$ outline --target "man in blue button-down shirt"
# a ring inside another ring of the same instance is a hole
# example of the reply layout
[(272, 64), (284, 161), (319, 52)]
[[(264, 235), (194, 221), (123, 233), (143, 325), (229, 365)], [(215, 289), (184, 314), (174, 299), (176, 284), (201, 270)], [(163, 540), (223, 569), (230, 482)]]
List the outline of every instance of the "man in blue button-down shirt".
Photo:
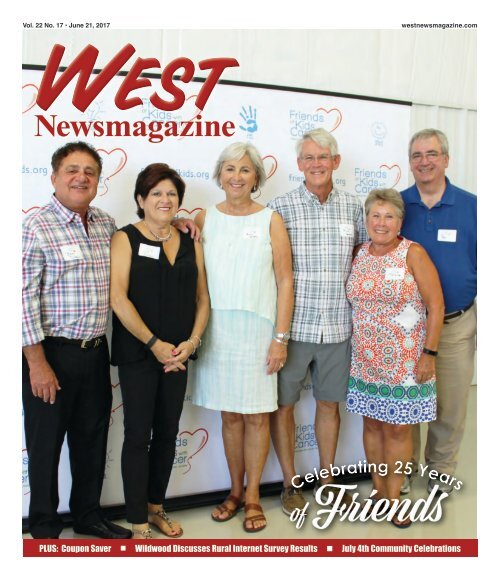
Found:
[[(451, 477), (455, 474), (458, 454), (464, 431), (468, 396), (474, 369), (476, 322), (476, 287), (477, 265), (476, 247), (477, 237), (477, 200), (476, 196), (451, 184), (445, 173), (449, 160), (448, 141), (443, 132), (433, 129), (425, 129), (414, 134), (409, 146), (410, 165), (416, 184), (402, 192), (406, 210), (402, 233), (406, 238), (418, 242), (425, 248), (438, 270), (445, 300), (446, 313), (436, 363), (438, 411), (437, 420), (430, 423), (425, 450), (425, 460), (430, 470), (436, 470), (441, 477), (429, 480), (429, 492), (436, 483), (441, 491), (449, 492), (455, 487)], [(420, 449), (420, 438), (415, 437), (414, 457), (418, 460)]]

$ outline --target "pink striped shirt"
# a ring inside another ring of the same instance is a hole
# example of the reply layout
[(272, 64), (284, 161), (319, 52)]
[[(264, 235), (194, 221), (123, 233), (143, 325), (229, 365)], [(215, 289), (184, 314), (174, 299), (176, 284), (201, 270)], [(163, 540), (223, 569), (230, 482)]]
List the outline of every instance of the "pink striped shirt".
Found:
[(90, 339), (106, 334), (109, 306), (109, 251), (110, 239), (116, 229), (114, 220), (105, 212), (95, 207), (89, 207), (87, 215), (88, 236), (80, 216), (62, 205), (54, 195), (51, 202), (26, 219), (23, 224), (23, 346), (33, 345), (42, 341), (45, 336), (59, 336), (75, 339)]

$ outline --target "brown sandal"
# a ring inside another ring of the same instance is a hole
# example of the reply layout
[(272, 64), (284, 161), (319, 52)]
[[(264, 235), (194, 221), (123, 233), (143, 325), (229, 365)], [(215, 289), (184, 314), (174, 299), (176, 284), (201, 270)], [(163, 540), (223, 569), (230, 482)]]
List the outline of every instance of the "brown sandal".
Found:
[(411, 516), (406, 516), (404, 520), (400, 520), (399, 518), (399, 514), (401, 511), (401, 506), (399, 506), (399, 507), (391, 520), (391, 524), (400, 529), (405, 529), (411, 526), (413, 522), (410, 517)]
[[(371, 516), (375, 509), (375, 506), (379, 500), (386, 500), (386, 498), (380, 497), (376, 495), (367, 499), (370, 502), (370, 506), (367, 512), (367, 516)], [(382, 517), (388, 513), (391, 507), (390, 502), (387, 506), (380, 510), (377, 510), (376, 516), (378, 516)]]
[[(216, 522), (220, 523), (229, 521), (237, 514), (244, 504), (243, 500), (233, 495), (229, 495), (224, 502), (216, 506), (217, 515), (211, 514), (212, 519)], [(235, 508), (230, 508), (227, 502), (232, 502), (235, 506)], [(224, 513), (229, 513), (228, 517), (224, 518), (219, 517)]]
[[(252, 510), (260, 512), (260, 514), (249, 516), (245, 515), (245, 519), (243, 524), (243, 528), (245, 532), (250, 533), (255, 533), (264, 530), (267, 525), (267, 521), (264, 515), (263, 511), (262, 506), (258, 504), (250, 503), (251, 504), (246, 504), (244, 509), (246, 515), (246, 512)], [(258, 521), (262, 521), (266, 523), (260, 527), (255, 527), (254, 524)], [(247, 526), (251, 522), (252, 527)]]

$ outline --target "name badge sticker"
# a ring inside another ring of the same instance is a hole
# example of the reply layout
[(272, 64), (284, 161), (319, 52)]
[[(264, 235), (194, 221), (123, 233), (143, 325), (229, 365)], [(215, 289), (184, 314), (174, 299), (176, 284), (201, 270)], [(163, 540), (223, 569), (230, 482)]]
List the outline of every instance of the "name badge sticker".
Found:
[(256, 239), (260, 237), (261, 237), (261, 233), (259, 229), (250, 227), (248, 227), (244, 229), (243, 236), (245, 239)]
[(80, 248), (78, 244), (70, 245), (61, 246), (60, 250), (62, 254), (65, 261), (69, 261), (74, 260), (83, 259), (83, 255)]
[(138, 254), (138, 255), (154, 259), (159, 259), (160, 253), (160, 248), (161, 247), (148, 245), (149, 244), (140, 243)]
[(385, 281), (392, 281), (403, 280), (404, 278), (404, 272), (405, 272), (404, 268), (392, 267), (390, 267), (385, 269)]
[(345, 237), (354, 238), (354, 225), (352, 224), (341, 224), (343, 223), (339, 224), (340, 235), (341, 237)]
[(457, 230), (438, 229), (438, 233), (437, 240), (443, 242), (449, 242), (453, 243), (456, 242), (457, 236)]

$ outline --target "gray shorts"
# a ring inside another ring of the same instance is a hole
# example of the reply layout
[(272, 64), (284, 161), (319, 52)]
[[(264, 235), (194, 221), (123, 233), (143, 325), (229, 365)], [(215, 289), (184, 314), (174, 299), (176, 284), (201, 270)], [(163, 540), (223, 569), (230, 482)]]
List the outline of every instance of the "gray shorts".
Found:
[(351, 354), (351, 338), (341, 343), (319, 344), (293, 341), (289, 340), (287, 361), (284, 367), (278, 374), (278, 405), (293, 405), (300, 400), (300, 392), (304, 386), (308, 369), (311, 373), (314, 399), (322, 401), (337, 402), (345, 401), (350, 370)]

